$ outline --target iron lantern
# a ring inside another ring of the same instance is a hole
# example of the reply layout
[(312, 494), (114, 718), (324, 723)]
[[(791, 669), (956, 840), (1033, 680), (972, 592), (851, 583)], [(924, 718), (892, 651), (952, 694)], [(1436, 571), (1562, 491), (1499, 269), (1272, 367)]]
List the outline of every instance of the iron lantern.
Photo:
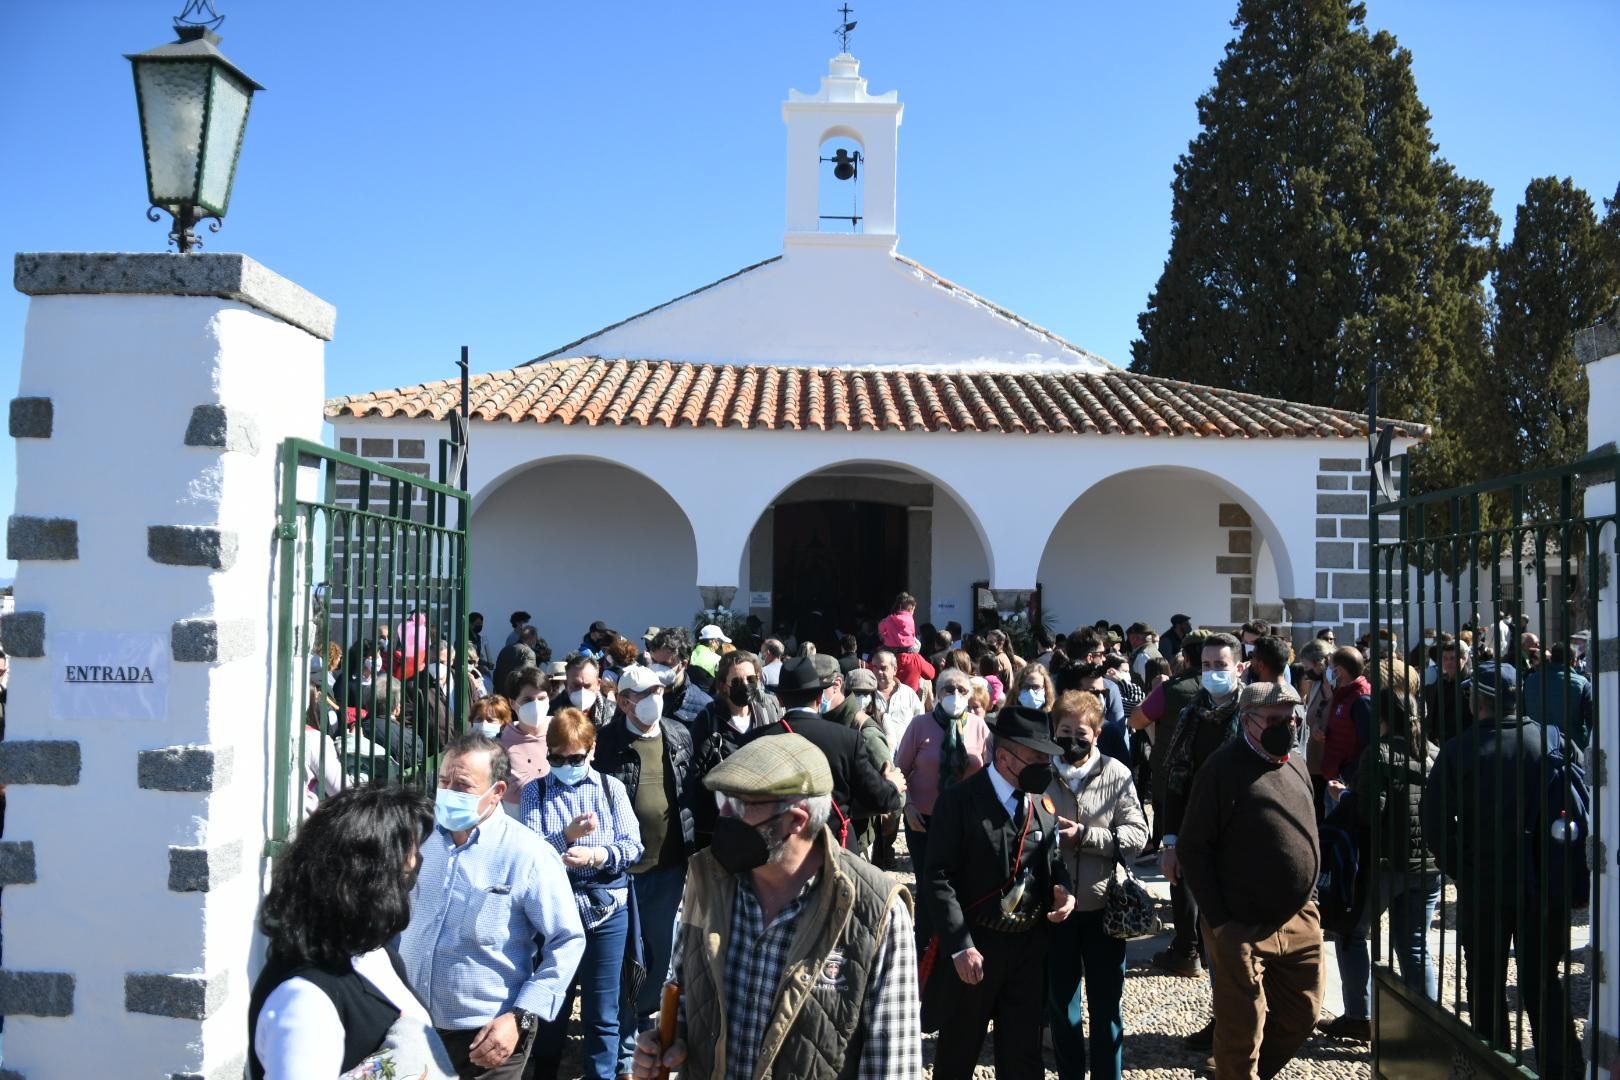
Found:
[(211, 219), (210, 231), (218, 232), (227, 210), (252, 97), (261, 87), (221, 54), (216, 29), (224, 19), (213, 12), (211, 0), (192, 0), (174, 22), (178, 40), (143, 53), (125, 56), (132, 62), (146, 168), (151, 221), (160, 221), (159, 210), (168, 212), (174, 221), (169, 240), (181, 254), (201, 245), (192, 227), (200, 220)]

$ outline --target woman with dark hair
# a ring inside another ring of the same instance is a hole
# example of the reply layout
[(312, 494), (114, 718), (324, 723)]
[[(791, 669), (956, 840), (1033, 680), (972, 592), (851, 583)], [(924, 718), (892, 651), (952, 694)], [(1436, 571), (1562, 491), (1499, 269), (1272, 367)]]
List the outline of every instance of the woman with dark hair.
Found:
[(421, 842), (434, 828), (433, 802), (424, 793), (395, 786), (363, 785), (334, 794), (301, 825), (292, 844), (276, 863), (271, 889), (260, 907), (260, 929), (268, 939), (267, 961), (253, 987), (248, 1014), (250, 1076), (256, 1080), (337, 1080), (373, 1057), (391, 1061), (398, 1075), (434, 1080), (456, 1074), (423, 1006), (409, 988), (402, 961), (388, 944), (408, 926)]

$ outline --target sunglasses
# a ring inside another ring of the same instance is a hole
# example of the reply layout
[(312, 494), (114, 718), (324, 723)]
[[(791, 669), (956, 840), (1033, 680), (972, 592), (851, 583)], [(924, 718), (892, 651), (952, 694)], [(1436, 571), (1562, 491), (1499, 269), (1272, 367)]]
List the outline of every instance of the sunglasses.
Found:
[(564, 765), (577, 766), (585, 764), (589, 755), (585, 752), (566, 756), (554, 754), (549, 754), (547, 760), (552, 767), (559, 767)]

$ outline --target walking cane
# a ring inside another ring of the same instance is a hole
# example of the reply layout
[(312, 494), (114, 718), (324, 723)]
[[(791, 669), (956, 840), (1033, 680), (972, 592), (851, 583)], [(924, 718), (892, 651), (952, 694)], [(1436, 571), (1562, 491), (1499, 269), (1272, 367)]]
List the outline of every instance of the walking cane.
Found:
[(659, 1029), (660, 1063), (658, 1071), (659, 1080), (669, 1080), (670, 1069), (662, 1064), (663, 1056), (671, 1047), (676, 1037), (678, 1012), (681, 992), (679, 984), (672, 980), (664, 985), (661, 999), (659, 1019)]

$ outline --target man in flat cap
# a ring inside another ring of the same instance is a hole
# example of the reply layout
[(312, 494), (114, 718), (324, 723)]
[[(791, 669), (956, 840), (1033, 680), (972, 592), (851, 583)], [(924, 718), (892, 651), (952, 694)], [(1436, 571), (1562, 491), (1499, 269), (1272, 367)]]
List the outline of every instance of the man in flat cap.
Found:
[(1322, 935), (1315, 891), (1321, 863), (1312, 786), (1294, 735), (1299, 694), (1287, 683), (1267, 681), (1245, 686), (1237, 702), (1238, 735), (1212, 754), (1195, 775), (1178, 838), (1179, 868), (1201, 915), (1203, 940), (1213, 966), (1214, 1058), (1218, 1080), (1275, 1076), (1314, 1029), (1322, 996)]
[(940, 794), (929, 823), (926, 866), (919, 876), (919, 892), (938, 935), (925, 993), (929, 1002), (929, 1028), (940, 1028), (934, 1075), (937, 1080), (970, 1080), (988, 1027), (993, 1020), (995, 1069), (998, 1080), (1040, 1080), (1044, 1076), (1040, 1031), (1045, 1009), (1045, 955), (1050, 943), (1049, 925), (1064, 921), (1074, 909), (1070, 875), (1058, 851), (1057, 807), (1046, 792), (1056, 775), (1053, 759), (1062, 749), (1052, 740), (1046, 712), (1011, 704), (1000, 709), (993, 726), (994, 747), (991, 764)]
[(830, 831), (833, 778), (824, 754), (800, 734), (779, 734), (756, 738), (742, 746), (703, 779), (720, 805), (711, 847), (693, 856), (676, 930), (677, 942), (670, 973), (682, 992), (677, 1039), (662, 1055), (656, 1030), (641, 1035), (631, 1072), (638, 1078), (655, 1078), (660, 1064), (692, 1077), (743, 1080), (762, 1075), (825, 1080), (839, 1078), (920, 1080), (922, 1060), (911, 898), (902, 884), (841, 847)]

